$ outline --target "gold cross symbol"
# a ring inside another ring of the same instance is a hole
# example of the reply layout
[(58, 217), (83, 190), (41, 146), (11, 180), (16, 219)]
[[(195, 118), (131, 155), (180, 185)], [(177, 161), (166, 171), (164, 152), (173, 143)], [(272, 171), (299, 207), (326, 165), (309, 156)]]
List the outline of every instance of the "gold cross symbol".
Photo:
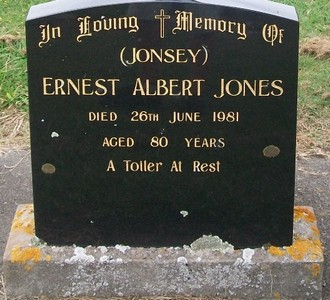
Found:
[(170, 19), (170, 16), (169, 15), (165, 15), (164, 9), (161, 9), (160, 11), (160, 15), (156, 15), (155, 18), (156, 19), (160, 20), (160, 38), (162, 38), (162, 40), (165, 36), (165, 19)]

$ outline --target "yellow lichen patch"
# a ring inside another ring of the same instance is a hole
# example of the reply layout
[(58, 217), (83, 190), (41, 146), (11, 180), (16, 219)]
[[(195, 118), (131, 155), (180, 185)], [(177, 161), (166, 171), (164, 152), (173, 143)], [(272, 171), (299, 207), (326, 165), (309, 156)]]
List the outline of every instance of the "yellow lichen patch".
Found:
[(32, 220), (27, 220), (24, 222), (21, 221), (23, 220), (16, 220), (16, 218), (13, 222), (12, 229), (14, 231), (23, 231), (28, 234), (30, 235), (34, 235), (35, 231), (34, 221)]
[(35, 225), (33, 215), (33, 205), (27, 205), (22, 209), (17, 211), (14, 219), (12, 225), (12, 231), (18, 231), (23, 232), (29, 235), (34, 235), (35, 233)]
[(295, 261), (304, 259), (307, 254), (309, 250), (310, 242), (305, 240), (298, 240), (294, 242), (292, 246), (288, 247), (287, 250), (288, 253)]
[(25, 270), (30, 270), (32, 265), (40, 261), (42, 256), (42, 254), (40, 248), (34, 247), (22, 248), (16, 247), (12, 249), (10, 259), (12, 263), (16, 263), (24, 265)]
[(315, 236), (319, 237), (320, 236), (320, 232), (318, 228), (316, 227), (318, 226), (311, 226), (311, 228)]
[(12, 249), (10, 257), (10, 261), (13, 263), (17, 263), (23, 265), (26, 270), (31, 270), (32, 266), (37, 263), (41, 261), (43, 259), (48, 262), (53, 258), (49, 255), (47, 255), (43, 256), (41, 249), (37, 247), (30, 247), (24, 248), (16, 247)]
[(19, 209), (16, 213), (16, 217), (20, 217), (24, 214), (30, 215), (34, 212), (33, 205), (34, 204), (27, 204), (23, 206), (24, 208), (20, 210)]
[(268, 253), (274, 256), (284, 256), (286, 253), (286, 251), (279, 247), (271, 246), (270, 248), (269, 246)]
[(276, 256), (280, 256), (289, 255), (293, 260), (297, 261), (305, 259), (314, 260), (318, 260), (322, 259), (323, 252), (322, 249), (322, 245), (319, 239), (312, 240), (304, 239), (296, 239), (292, 246), (282, 248), (280, 247), (276, 247), (272, 246), (267, 250), (270, 255)]
[(313, 277), (319, 277), (321, 273), (321, 266), (319, 264), (313, 263), (311, 267), (311, 273)]
[(281, 299), (281, 295), (280, 292), (274, 292), (274, 299), (277, 299), (275, 300), (280, 299)]
[(53, 259), (52, 258), (50, 255), (46, 255), (45, 258), (46, 261), (49, 262)]
[(308, 223), (311, 223), (316, 222), (316, 218), (314, 213), (309, 209), (307, 207), (301, 206), (295, 206), (294, 211), (294, 221), (296, 222), (302, 219)]
[(309, 258), (312, 260), (317, 260), (322, 258), (323, 256), (323, 248), (322, 244), (320, 240), (314, 240), (313, 242), (312, 240), (313, 247), (311, 247), (309, 255)]
[(322, 256), (322, 245), (320, 241), (318, 240), (310, 241), (312, 240), (297, 240), (295, 241), (294, 241), (293, 245), (287, 248), (286, 247), (287, 252), (292, 258), (292, 259), (297, 261), (299, 260), (303, 260), (304, 258), (313, 259), (311, 260), (320, 259)]

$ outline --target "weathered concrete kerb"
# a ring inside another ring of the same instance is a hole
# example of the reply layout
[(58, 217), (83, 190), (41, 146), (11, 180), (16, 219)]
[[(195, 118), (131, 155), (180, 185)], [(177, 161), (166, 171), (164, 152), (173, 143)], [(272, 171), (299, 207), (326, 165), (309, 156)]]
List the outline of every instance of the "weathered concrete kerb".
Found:
[(233, 250), (232, 246), (221, 242), (219, 238), (205, 236), (188, 247), (180, 248), (132, 248), (120, 245), (113, 247), (53, 247), (42, 244), (34, 235), (34, 223), (33, 206), (28, 204), (18, 207), (12, 226), (4, 257), (4, 273), (8, 295), (13, 297), (18, 296), (33, 297), (37, 296), (58, 297), (85, 296), (93, 297), (132, 296), (186, 295), (227, 297), (245, 299), (321, 299), (323, 266), (323, 255), (319, 232), (316, 225), (316, 220), (313, 210), (308, 207), (295, 207), (294, 240), (292, 247), (277, 247), (237, 250)]

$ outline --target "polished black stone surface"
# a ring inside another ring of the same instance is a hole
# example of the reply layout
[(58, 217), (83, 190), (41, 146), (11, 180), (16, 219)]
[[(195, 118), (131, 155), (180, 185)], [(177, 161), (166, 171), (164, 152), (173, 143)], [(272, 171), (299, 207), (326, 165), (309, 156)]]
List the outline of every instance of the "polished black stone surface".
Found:
[(266, 1), (257, 7), (233, 1), (203, 3), (194, 1), (105, 2), (82, 1), (79, 8), (72, 2), (55, 1), (30, 9), (26, 24), (28, 59), (33, 187), (37, 236), (50, 244), (157, 246), (180, 246), (191, 243), (203, 235), (217, 235), (238, 248), (260, 246), (264, 244), (290, 245), (292, 240), (295, 160), (298, 24), (294, 8)]

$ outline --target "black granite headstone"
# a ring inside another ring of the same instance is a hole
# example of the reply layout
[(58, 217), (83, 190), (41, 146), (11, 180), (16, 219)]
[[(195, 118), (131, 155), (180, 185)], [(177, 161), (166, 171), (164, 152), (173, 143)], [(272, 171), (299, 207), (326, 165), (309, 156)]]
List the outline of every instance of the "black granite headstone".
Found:
[(50, 244), (157, 246), (180, 246), (191, 243), (202, 235), (216, 235), (238, 248), (260, 246), (267, 243), (274, 245), (290, 245), (292, 240), (294, 189), (297, 81), (298, 23), (294, 8), (268, 1), (134, 1), (89, 1), (55, 1), (31, 7), (26, 23), (30, 109), (32, 165), (36, 229), (37, 236)]

